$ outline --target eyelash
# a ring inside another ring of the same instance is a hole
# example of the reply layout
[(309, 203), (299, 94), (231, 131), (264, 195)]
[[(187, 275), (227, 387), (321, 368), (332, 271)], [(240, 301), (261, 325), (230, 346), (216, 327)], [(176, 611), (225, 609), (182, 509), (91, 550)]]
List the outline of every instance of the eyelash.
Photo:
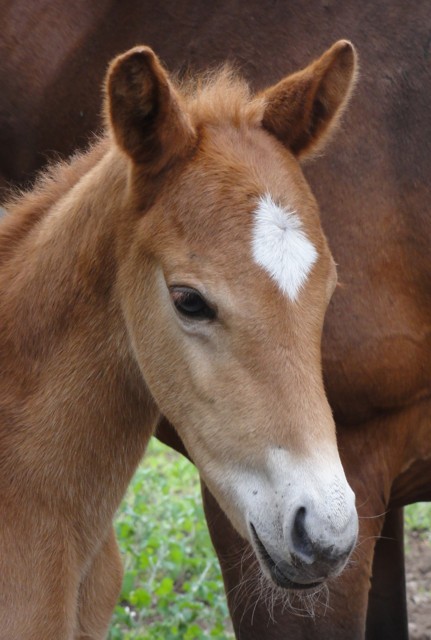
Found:
[(214, 320), (216, 317), (216, 312), (214, 309), (197, 290), (190, 287), (182, 286), (172, 286), (170, 290), (171, 297), (174, 305), (179, 314), (185, 318), (197, 320)]

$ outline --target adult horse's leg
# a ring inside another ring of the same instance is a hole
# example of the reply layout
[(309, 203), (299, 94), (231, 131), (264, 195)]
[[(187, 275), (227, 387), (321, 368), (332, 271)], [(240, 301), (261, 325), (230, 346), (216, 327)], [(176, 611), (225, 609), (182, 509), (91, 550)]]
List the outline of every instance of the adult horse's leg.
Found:
[(79, 596), (79, 622), (76, 640), (103, 640), (106, 636), (113, 610), (117, 601), (121, 588), (123, 572), (123, 567), (114, 531), (112, 527), (108, 536), (95, 557), (89, 570), (81, 586)]
[(405, 456), (401, 471), (396, 477), (391, 489), (391, 510), (387, 513), (381, 539), (377, 542), (373, 567), (373, 574), (367, 622), (367, 640), (406, 640), (408, 636), (408, 623), (405, 582), (404, 547), (403, 540), (404, 530), (403, 513), (400, 505), (422, 500), (431, 501), (431, 469), (430, 465), (431, 453), (431, 403), (429, 399), (420, 401), (406, 410), (404, 420), (402, 415), (400, 421), (394, 416), (393, 432), (402, 434), (403, 426), (407, 427), (408, 439), (398, 448), (405, 450)]
[(404, 554), (404, 531), (403, 508), (390, 509), (386, 516), (380, 539), (377, 542), (374, 557), (371, 589), (370, 593), (367, 618), (367, 640), (392, 640), (396, 638), (400, 640), (408, 640), (408, 634)]

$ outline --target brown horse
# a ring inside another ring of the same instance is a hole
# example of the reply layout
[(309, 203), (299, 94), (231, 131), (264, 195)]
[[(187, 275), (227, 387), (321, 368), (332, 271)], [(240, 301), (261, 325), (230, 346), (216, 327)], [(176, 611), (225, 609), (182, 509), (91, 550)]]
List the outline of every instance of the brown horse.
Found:
[[(113, 55), (139, 42), (148, 42), (158, 50), (171, 69), (200, 68), (229, 59), (237, 60), (254, 87), (262, 87), (299, 65), (337, 38), (349, 36), (356, 44), (361, 55), (361, 78), (343, 127), (326, 152), (326, 158), (305, 168), (321, 206), (323, 226), (336, 259), (341, 286), (336, 289), (326, 317), (323, 344), (323, 364), (326, 388), (335, 415), (343, 465), (356, 493), (360, 516), (360, 544), (351, 567), (330, 586), (329, 608), (319, 622), (294, 616), (281, 605), (274, 608), (272, 622), (264, 603), (250, 601), (247, 591), (235, 587), (241, 582), (241, 570), (231, 562), (244, 545), (205, 488), (204, 492), (209, 524), (222, 565), (237, 636), (247, 640), (290, 638), (359, 639), (366, 635), (369, 640), (404, 640), (407, 636), (403, 566), (402, 505), (431, 497), (431, 375), (429, 253), (431, 242), (429, 175), (431, 135), (429, 112), (431, 77), (429, 25), (431, 20), (431, 5), (423, 0), (412, 8), (402, 0), (301, 2), (292, 0), (287, 3), (222, 0), (218, 3), (165, 1), (161, 3), (131, 0), (117, 4), (104, 0), (88, 3), (81, 0), (32, 3), (16, 0), (1, 4), (0, 67), (0, 170), (7, 181), (22, 182), (41, 166), (50, 150), (69, 153), (98, 127), (100, 101), (95, 87), (101, 83), (107, 62)], [(164, 423), (163, 437), (180, 449), (181, 443)]]
[(1, 454), (0, 478), (2, 515), (0, 527), (0, 637), (6, 640), (104, 638), (119, 589), (121, 576), (111, 520), (161, 413), (175, 425), (211, 491), (238, 532), (252, 545), (263, 571), (274, 584), (290, 590), (309, 590), (340, 574), (357, 539), (355, 497), (346, 480), (337, 451), (334, 422), (323, 388), (320, 347), (324, 315), (336, 283), (336, 268), (320, 226), (317, 206), (296, 160), (320, 149), (346, 104), (354, 76), (355, 58), (351, 44), (340, 40), (316, 62), (253, 98), (246, 85), (226, 71), (190, 89), (176, 90), (150, 48), (137, 47), (113, 61), (107, 79), (107, 134), (89, 153), (51, 171), (34, 191), (12, 203), (0, 229)]

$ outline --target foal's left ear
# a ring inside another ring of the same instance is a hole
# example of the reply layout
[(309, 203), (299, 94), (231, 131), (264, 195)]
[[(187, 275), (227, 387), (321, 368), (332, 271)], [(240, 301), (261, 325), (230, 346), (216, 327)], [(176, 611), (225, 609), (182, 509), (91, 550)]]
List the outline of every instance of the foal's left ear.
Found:
[(288, 77), (261, 94), (266, 102), (262, 124), (264, 128), (274, 135), (297, 156), (302, 158), (321, 147), (327, 136), (334, 128), (348, 101), (355, 79), (357, 63), (357, 57), (353, 46), (349, 41), (341, 40), (336, 43), (317, 60), (303, 70)]
[(142, 46), (135, 48), (116, 58), (109, 67), (106, 84), (108, 119), (117, 143), (134, 162), (150, 174), (156, 174), (171, 162), (185, 154), (193, 144), (196, 136), (187, 114), (182, 107), (180, 97), (175, 90), (157, 57), (149, 47)]

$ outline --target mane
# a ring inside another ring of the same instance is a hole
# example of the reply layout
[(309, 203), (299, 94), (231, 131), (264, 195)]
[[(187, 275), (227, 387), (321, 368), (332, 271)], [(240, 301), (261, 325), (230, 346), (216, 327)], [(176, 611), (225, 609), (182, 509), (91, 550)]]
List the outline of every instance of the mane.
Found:
[(254, 97), (248, 84), (238, 73), (235, 69), (228, 65), (223, 66), (184, 80), (175, 83), (177, 89), (184, 99), (186, 109), (190, 114), (194, 122), (200, 125), (214, 125), (229, 122), (236, 127), (243, 125), (250, 126), (258, 126), (262, 120), (264, 108), (264, 100), (260, 97)]
[(4, 262), (12, 253), (17, 245), (43, 217), (45, 213), (87, 173), (101, 158), (105, 153), (108, 147), (108, 140), (106, 136), (97, 139), (87, 150), (73, 154), (68, 160), (54, 162), (42, 171), (37, 178), (34, 186), (28, 191), (16, 190), (4, 205), (7, 213), (0, 226), (0, 263)]

